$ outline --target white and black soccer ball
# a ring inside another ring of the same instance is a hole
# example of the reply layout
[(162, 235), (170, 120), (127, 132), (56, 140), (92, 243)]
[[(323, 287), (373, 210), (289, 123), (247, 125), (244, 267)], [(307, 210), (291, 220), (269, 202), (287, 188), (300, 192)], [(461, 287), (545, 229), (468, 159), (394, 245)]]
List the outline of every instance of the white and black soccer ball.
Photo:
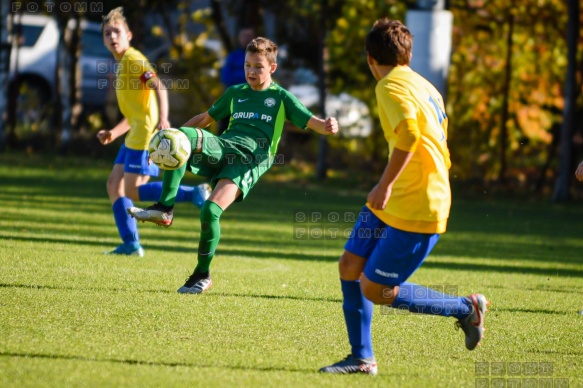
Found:
[(167, 170), (174, 170), (183, 166), (187, 161), (191, 153), (191, 145), (187, 136), (182, 131), (172, 128), (167, 128), (156, 132), (150, 141), (149, 146), (149, 152), (152, 162), (157, 165), (160, 169)]

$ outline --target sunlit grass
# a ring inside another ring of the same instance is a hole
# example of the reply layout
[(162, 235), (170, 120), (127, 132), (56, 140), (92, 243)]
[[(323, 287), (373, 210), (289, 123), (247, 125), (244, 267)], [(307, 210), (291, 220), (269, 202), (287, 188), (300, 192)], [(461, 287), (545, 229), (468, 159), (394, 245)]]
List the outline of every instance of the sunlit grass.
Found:
[[(5, 154), (0, 159), (0, 387), (122, 386), (161, 387), (196, 385), (223, 386), (410, 386), (471, 387), (500, 378), (508, 385), (511, 378), (550, 379), (573, 387), (583, 385), (583, 314), (582, 206), (486, 199), (455, 199), (449, 229), (412, 281), (465, 294), (482, 291), (494, 303), (486, 318), (487, 336), (479, 350), (465, 351), (462, 333), (454, 330), (452, 319), (375, 309), (373, 332), (375, 351), (379, 366), (379, 376), (324, 376), (315, 372), (322, 366), (344, 357), (348, 352), (336, 262), (344, 243), (342, 239), (297, 239), (294, 214), (299, 211), (336, 212), (349, 215), (361, 209), (366, 192), (346, 186), (340, 196), (335, 194), (342, 182), (300, 184), (277, 179), (275, 169), (251, 193), (248, 199), (225, 212), (222, 218), (222, 240), (212, 267), (214, 287), (202, 296), (184, 296), (175, 292), (195, 266), (199, 229), (198, 210), (187, 204), (176, 205), (174, 225), (168, 229), (140, 223), (140, 234), (147, 253), (145, 258), (105, 256), (101, 254), (119, 243), (104, 185), (111, 165), (97, 161), (31, 158), (14, 168)], [(530, 375), (525, 368), (518, 376), (508, 374), (510, 366), (553, 368)], [(491, 374), (501, 366), (506, 368), (503, 375)], [(339, 226), (324, 222), (308, 226)]]

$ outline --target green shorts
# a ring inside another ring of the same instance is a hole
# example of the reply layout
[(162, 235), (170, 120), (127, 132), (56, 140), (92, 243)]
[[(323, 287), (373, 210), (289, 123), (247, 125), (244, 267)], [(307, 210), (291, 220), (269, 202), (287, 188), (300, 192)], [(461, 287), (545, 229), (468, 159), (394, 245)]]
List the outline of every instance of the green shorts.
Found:
[[(188, 163), (187, 169), (196, 175), (202, 176), (210, 178), (210, 184), (213, 190), (220, 179), (229, 179), (233, 181), (241, 191), (242, 195), (238, 196), (236, 201), (242, 201), (261, 176), (270, 168), (272, 163), (269, 159), (269, 154), (265, 151), (260, 151), (252, 152), (240, 147), (229, 139), (225, 139), (199, 128), (203, 135), (202, 150), (200, 153), (193, 153)], [(189, 130), (197, 131), (193, 128), (185, 127), (181, 128), (191, 139), (192, 135)]]

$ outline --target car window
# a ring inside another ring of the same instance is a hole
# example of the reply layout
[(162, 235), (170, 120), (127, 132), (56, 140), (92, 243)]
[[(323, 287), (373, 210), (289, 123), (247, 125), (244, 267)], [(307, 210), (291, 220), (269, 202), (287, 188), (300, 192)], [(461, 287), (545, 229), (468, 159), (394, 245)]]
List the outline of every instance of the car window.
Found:
[(96, 57), (109, 58), (111, 54), (104, 45), (102, 36), (100, 32), (94, 31), (87, 31), (83, 31), (81, 42), (81, 46), (83, 55)]
[(15, 24), (13, 28), (13, 34), (15, 35), (19, 33), (21, 34), (21, 39), (19, 40), (20, 46), (29, 47), (34, 46), (38, 39), (41, 34), (44, 27), (42, 26), (33, 26), (29, 25)]

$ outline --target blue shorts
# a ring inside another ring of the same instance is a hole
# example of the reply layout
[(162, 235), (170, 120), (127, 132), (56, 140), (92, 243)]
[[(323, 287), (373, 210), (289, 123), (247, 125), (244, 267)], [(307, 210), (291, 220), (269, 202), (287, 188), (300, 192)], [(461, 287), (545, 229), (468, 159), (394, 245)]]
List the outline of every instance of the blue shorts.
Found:
[(386, 224), (370, 211), (368, 207), (364, 205), (349, 238), (344, 247), (346, 251), (366, 259), (364, 273), (369, 280), (376, 283), (389, 286), (396, 286), (404, 282), (419, 268), (439, 239), (440, 234), (428, 234), (409, 232), (396, 229)]
[(136, 150), (128, 148), (122, 143), (114, 163), (115, 164), (124, 164), (124, 172), (157, 177), (159, 174), (159, 169), (153, 162), (148, 165), (149, 153), (147, 150)]

